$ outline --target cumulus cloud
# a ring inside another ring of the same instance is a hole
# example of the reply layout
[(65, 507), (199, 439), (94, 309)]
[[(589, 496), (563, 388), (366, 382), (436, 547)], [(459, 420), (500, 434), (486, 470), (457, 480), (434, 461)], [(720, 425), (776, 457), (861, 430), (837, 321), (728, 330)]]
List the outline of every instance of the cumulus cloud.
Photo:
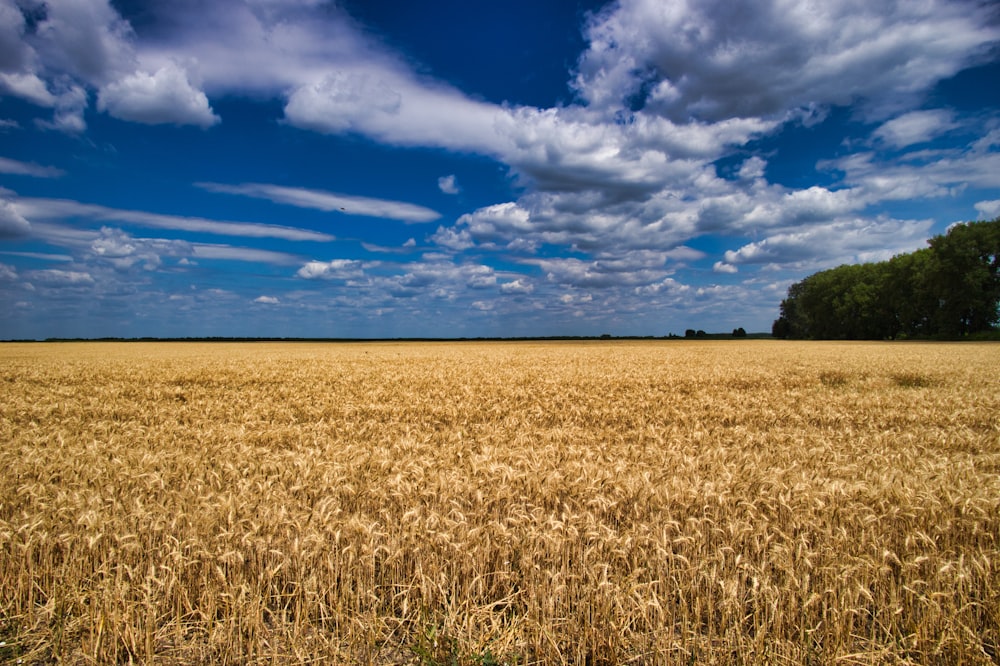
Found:
[(846, 1), (789, 4), (775, 0), (682, 0), (666, 3), (655, 0), (622, 0), (594, 16), (587, 27), (589, 46), (580, 59), (574, 85), (581, 97), (594, 109), (612, 111), (631, 106), (678, 121), (775, 116), (812, 104), (847, 104), (863, 98), (876, 115), (914, 99), (939, 80), (952, 75), (968, 65), (970, 56), (982, 55), (997, 38), (999, 27), (987, 17), (988, 8), (984, 4), (935, 0), (919, 3), (859, 3)]
[(449, 250), (460, 252), (472, 247), (476, 244), (472, 241), (472, 236), (468, 229), (457, 229), (450, 227), (439, 227), (437, 231), (430, 238), (431, 241), (440, 246)]
[(727, 263), (720, 261), (716, 261), (713, 266), (713, 271), (720, 273), (728, 273), (730, 274), (739, 272), (737, 266)]
[(559, 285), (584, 288), (606, 288), (642, 285), (651, 283), (664, 278), (669, 272), (663, 268), (663, 255), (656, 253), (639, 252), (629, 254), (619, 258), (598, 259), (589, 261), (575, 258), (557, 258), (537, 260), (537, 264), (545, 274), (547, 279)]
[(295, 274), (299, 277), (311, 280), (319, 279), (328, 280), (345, 280), (363, 277), (363, 262), (356, 260), (336, 259), (326, 262), (310, 261), (302, 266)]
[(161, 239), (137, 238), (120, 229), (107, 227), (102, 227), (99, 237), (91, 241), (89, 249), (94, 258), (108, 263), (118, 271), (126, 271), (137, 265), (145, 270), (150, 271), (161, 268), (163, 256), (186, 258), (193, 255), (194, 250), (191, 244), (185, 241)]
[(534, 292), (534, 285), (524, 278), (519, 278), (508, 282), (500, 284), (500, 291), (505, 294), (530, 294)]
[(253, 302), (261, 304), (272, 305), (280, 304), (280, 300), (276, 297), (266, 295), (262, 295), (253, 300)]
[(98, 96), (98, 109), (120, 119), (147, 124), (161, 124), (194, 125), (207, 128), (219, 122), (220, 118), (211, 109), (206, 94), (194, 88), (189, 81), (186, 73), (173, 63), (159, 69), (152, 74), (141, 71), (130, 74), (103, 87)]
[(399, 220), (409, 223), (428, 222), (439, 218), (440, 214), (428, 208), (410, 203), (333, 193), (325, 191), (265, 184), (251, 183), (236, 185), (227, 185), (215, 183), (197, 183), (199, 187), (212, 192), (232, 194), (264, 199), (277, 203), (331, 212)]
[(0, 263), (0, 280), (12, 281), (17, 279), (17, 272), (15, 267), (2, 263)]

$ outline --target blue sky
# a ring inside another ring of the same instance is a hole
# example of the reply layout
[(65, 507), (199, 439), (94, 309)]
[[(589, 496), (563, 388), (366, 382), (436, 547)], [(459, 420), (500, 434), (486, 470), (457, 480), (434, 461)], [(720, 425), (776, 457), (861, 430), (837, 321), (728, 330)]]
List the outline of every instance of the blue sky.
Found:
[(188, 336), (389, 337), (411, 336), (664, 335), (690, 329), (767, 331), (790, 284), (819, 269), (912, 251), (955, 222), (1000, 216), (1000, 15), (993, 3), (929, 0), (922, 2), (683, 0), (440, 2), (285, 0), (0, 0), (0, 338)]

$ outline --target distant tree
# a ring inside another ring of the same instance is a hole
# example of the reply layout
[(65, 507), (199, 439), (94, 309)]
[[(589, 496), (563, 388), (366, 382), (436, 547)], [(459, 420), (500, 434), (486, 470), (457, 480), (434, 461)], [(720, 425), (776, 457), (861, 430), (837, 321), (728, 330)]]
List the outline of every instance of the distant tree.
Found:
[(693, 329), (686, 329), (684, 338), (691, 338), (696, 336), (696, 331)]
[(829, 339), (890, 339), (903, 335), (956, 337), (991, 329), (1000, 321), (1000, 224), (999, 219), (987, 222), (971, 222), (954, 226), (945, 234), (929, 239), (929, 248), (897, 256), (886, 262), (842, 266), (813, 274), (790, 287), (786, 298), (781, 302), (779, 316), (771, 328), (775, 337)]
[(696, 331), (695, 336), (699, 338), (703, 338), (707, 336), (707, 333), (703, 330), (698, 330)]
[(736, 338), (742, 338), (747, 336), (745, 329), (740, 327), (733, 330), (732, 336)]

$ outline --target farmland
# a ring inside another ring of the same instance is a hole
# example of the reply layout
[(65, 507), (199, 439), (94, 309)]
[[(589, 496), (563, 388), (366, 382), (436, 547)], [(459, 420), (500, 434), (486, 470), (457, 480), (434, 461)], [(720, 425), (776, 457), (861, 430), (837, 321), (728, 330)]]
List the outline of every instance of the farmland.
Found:
[(372, 663), (787, 664), (1000, 663), (1000, 346), (988, 344), (815, 343), (760, 340), (509, 343), (8, 343), (0, 353), (0, 659), (28, 663)]

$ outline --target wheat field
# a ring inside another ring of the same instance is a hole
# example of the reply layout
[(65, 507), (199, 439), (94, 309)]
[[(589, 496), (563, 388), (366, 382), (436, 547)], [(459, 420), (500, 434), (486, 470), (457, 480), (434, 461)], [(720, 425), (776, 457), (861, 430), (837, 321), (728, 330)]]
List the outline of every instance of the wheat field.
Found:
[(991, 344), (807, 343), (760, 340), (503, 343), (6, 343), (0, 351), (0, 661), (19, 663), (263, 664), (1000, 664), (1000, 346)]

